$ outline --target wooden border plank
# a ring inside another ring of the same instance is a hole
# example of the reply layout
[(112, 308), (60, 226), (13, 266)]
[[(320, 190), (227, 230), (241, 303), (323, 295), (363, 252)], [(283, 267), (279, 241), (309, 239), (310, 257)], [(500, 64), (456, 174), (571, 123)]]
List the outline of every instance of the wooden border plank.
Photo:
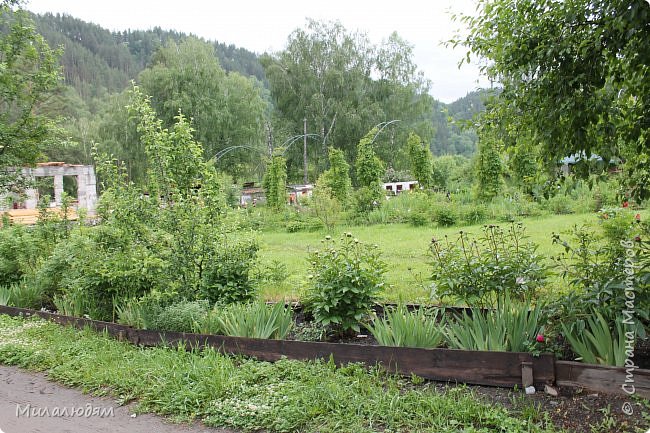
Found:
[[(424, 349), (281, 340), (271, 340), (134, 329), (124, 325), (81, 318), (70, 317), (42, 311), (0, 306), (0, 312), (12, 316), (37, 316), (63, 324), (71, 325), (80, 328), (88, 326), (100, 332), (106, 332), (111, 336), (145, 346), (154, 346), (162, 343), (172, 345), (183, 344), (187, 347), (212, 347), (224, 353), (249, 356), (266, 361), (274, 361), (284, 358), (303, 360), (333, 358), (337, 364), (361, 362), (371, 366), (379, 364), (390, 371), (408, 375), (412, 373), (427, 379), (506, 387), (519, 386), (522, 382), (522, 365), (529, 369), (532, 363), (533, 384), (540, 385), (556, 383), (561, 386), (580, 387), (602, 392), (627, 395), (623, 387), (629, 375), (625, 368), (593, 365), (567, 361), (557, 361), (553, 355), (545, 354), (534, 357), (527, 353), (472, 351), (448, 349)], [(650, 399), (650, 370), (634, 368), (631, 378), (636, 394)]]
[(633, 388), (635, 394), (645, 398), (650, 398), (650, 370), (644, 369), (633, 368), (626, 370), (626, 367), (615, 367), (587, 364), (569, 361), (555, 361), (556, 377), (556, 383), (561, 386), (580, 387), (595, 391), (623, 395), (630, 395)]
[(390, 371), (406, 375), (414, 374), (427, 379), (506, 387), (521, 386), (521, 364), (526, 361), (534, 370), (534, 383), (539, 385), (553, 384), (555, 379), (553, 355), (543, 355), (536, 358), (527, 353), (472, 351), (449, 349), (427, 349), (331, 343), (256, 339), (215, 335), (206, 335), (133, 329), (129, 331), (129, 338), (132, 343), (147, 346), (154, 346), (164, 342), (171, 345), (184, 344), (188, 347), (212, 347), (224, 353), (249, 356), (266, 361), (276, 361), (284, 357), (299, 360), (328, 359), (332, 358), (337, 365), (353, 362), (360, 362), (370, 366), (378, 364)]

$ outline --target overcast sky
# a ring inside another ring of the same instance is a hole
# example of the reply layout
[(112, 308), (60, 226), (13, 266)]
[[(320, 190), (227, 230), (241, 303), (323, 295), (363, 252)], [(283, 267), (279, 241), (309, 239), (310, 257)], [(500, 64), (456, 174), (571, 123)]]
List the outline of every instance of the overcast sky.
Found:
[(113, 0), (109, 1), (89, 0), (28, 0), (26, 8), (37, 13), (65, 13), (112, 30), (138, 29), (145, 30), (156, 26), (194, 34), (207, 39), (236, 45), (258, 53), (281, 51), (286, 45), (288, 36), (294, 30), (305, 25), (307, 17), (319, 20), (338, 20), (350, 31), (358, 30), (367, 34), (373, 43), (379, 43), (394, 31), (414, 46), (414, 56), (416, 64), (432, 82), (432, 95), (445, 102), (450, 102), (481, 86), (487, 86), (487, 80), (480, 78), (476, 65), (465, 65), (459, 70), (457, 64), (466, 52), (461, 48), (454, 50), (444, 47), (440, 43), (451, 38), (460, 25), (451, 20), (451, 12), (475, 13), (475, 0), (403, 0), (397, 1), (375, 0), (284, 1), (254, 0), (203, 1), (199, 0)]

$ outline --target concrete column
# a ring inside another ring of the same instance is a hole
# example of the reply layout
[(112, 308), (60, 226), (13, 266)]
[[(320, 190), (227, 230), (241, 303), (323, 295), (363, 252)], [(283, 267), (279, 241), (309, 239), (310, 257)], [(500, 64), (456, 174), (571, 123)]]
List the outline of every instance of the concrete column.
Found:
[(25, 208), (28, 209), (36, 209), (38, 202), (38, 196), (37, 198), (38, 193), (36, 189), (30, 188), (25, 190), (26, 197), (25, 202)]
[(82, 174), (82, 175), (77, 176), (77, 192), (78, 208), (87, 208), (86, 189), (86, 175)]
[(64, 190), (63, 185), (63, 176), (61, 175), (55, 175), (54, 178), (54, 192), (55, 196), (54, 199), (56, 206), (60, 206), (62, 202), (62, 195)]
[(83, 173), (78, 176), (78, 186), (77, 195), (79, 203), (79, 207), (87, 209), (88, 213), (91, 215), (95, 214), (97, 198), (96, 179), (93, 166), (85, 166), (83, 172)]

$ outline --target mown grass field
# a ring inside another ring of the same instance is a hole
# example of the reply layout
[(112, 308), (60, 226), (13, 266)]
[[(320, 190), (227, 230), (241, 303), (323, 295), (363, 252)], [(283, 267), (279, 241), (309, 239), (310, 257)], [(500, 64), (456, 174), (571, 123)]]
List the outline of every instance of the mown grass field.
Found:
[[(474, 234), (480, 234), (484, 224), (470, 226), (445, 228), (431, 227), (415, 227), (405, 224), (338, 227), (331, 236), (338, 236), (344, 232), (350, 232), (362, 241), (379, 245), (384, 259), (388, 266), (388, 271), (386, 275), (388, 286), (383, 295), (383, 300), (391, 301), (430, 302), (429, 291), (429, 261), (428, 250), (432, 237), (439, 239), (445, 236), (455, 239), (461, 230)], [(284, 283), (262, 288), (262, 295), (268, 299), (297, 299), (305, 283), (309, 265), (307, 260), (308, 252), (319, 248), (320, 241), (327, 233), (323, 231), (290, 233), (278, 231), (260, 233), (261, 248), (260, 255), (262, 263), (280, 262), (286, 266), (289, 276)], [(598, 222), (596, 214), (572, 214), (548, 216), (523, 220), (529, 240), (539, 245), (539, 252), (548, 257), (556, 255), (562, 251), (560, 247), (552, 244), (552, 233), (559, 233), (570, 230), (575, 225)], [(508, 223), (497, 223), (504, 226)]]

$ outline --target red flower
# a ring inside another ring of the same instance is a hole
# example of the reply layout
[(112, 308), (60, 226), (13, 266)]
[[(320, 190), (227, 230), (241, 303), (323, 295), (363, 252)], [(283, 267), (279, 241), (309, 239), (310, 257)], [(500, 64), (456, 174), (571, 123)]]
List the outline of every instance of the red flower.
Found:
[(639, 242), (641, 242), (641, 238), (640, 236), (636, 236), (634, 239), (634, 241)]
[(628, 201), (624, 201), (622, 204), (623, 209), (624, 208), (627, 208), (629, 205)]
[(635, 218), (638, 222), (639, 221), (641, 220), (641, 216), (638, 212), (635, 216)]
[(542, 334), (538, 334), (536, 337), (536, 341), (541, 343), (544, 342), (545, 339), (543, 335)]

